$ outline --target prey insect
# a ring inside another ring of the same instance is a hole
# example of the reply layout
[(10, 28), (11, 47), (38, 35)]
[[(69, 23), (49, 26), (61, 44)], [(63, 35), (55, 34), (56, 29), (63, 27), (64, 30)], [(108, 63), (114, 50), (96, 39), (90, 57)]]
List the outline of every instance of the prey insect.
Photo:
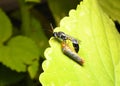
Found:
[(83, 65), (84, 61), (78, 54), (67, 45), (65, 41), (63, 41), (62, 44), (61, 43), (63, 53), (67, 56), (71, 58), (70, 59), (74, 60), (76, 62), (81, 65)]

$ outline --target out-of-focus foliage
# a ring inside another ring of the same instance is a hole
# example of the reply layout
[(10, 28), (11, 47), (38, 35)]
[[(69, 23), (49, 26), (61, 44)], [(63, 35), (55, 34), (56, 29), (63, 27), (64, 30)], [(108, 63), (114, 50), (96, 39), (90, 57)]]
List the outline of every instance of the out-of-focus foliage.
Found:
[(40, 0), (24, 0), (27, 2), (31, 2), (38, 3), (42, 1)]
[(58, 25), (60, 20), (60, 19), (67, 15), (68, 15), (69, 10), (71, 9), (75, 9), (77, 4), (82, 0), (48, 0), (48, 3), (50, 8), (57, 23)]
[(8, 86), (6, 85), (10, 84), (20, 81), (23, 77), (24, 79), (24, 74), (22, 73), (17, 73), (16, 71), (12, 71), (4, 66), (0, 64), (0, 86)]

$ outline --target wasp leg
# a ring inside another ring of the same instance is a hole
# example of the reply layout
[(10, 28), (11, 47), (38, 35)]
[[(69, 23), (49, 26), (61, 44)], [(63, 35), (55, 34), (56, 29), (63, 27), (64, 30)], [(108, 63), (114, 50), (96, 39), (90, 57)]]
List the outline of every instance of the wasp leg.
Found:
[(74, 51), (63, 41), (62, 44), (62, 49), (63, 53), (71, 59), (78, 63), (78, 64), (83, 65), (84, 62), (82, 58)]

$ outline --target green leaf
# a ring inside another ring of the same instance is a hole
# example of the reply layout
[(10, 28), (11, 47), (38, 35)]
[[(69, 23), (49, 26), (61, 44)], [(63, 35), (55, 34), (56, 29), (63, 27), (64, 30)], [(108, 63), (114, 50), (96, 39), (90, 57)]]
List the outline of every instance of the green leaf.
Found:
[(12, 32), (12, 26), (8, 18), (2, 10), (0, 8), (0, 43), (3, 42), (4, 42), (11, 36)]
[(24, 71), (22, 72), (26, 71), (26, 67), (32, 65), (33, 62), (37, 60), (38, 62), (39, 56), (39, 51), (35, 43), (35, 42), (28, 38), (23, 36), (18, 36), (13, 38), (8, 42), (7, 46), (1, 46), (0, 49), (0, 62), (1, 62), (5, 65), (9, 67), (14, 70), (18, 71), (19, 72)]
[(100, 5), (105, 12), (113, 19), (118, 21), (120, 24), (120, 14), (119, 16), (120, 12), (120, 0), (113, 0), (115, 1), (111, 0), (98, 0), (100, 4)]
[(40, 54), (43, 58), (44, 57), (43, 53), (44, 53), (45, 48), (48, 47), (49, 43), (48, 45), (48, 40), (45, 34), (44, 33), (43, 28), (39, 19), (39, 18), (43, 18), (37, 14), (39, 14), (39, 13), (35, 11), (34, 10), (32, 14), (34, 15), (31, 15), (30, 9), (29, 5), (26, 4), (21, 0), (19, 2), (21, 6), (21, 10), (22, 20), (22, 26), (21, 30), (22, 28), (22, 33), (26, 36), (32, 38), (37, 44), (40, 49), (39, 48), (40, 52)]
[[(37, 69), (33, 68), (33, 70), (32, 69), (32, 67), (36, 64), (38, 64), (40, 53), (38, 47), (34, 41), (29, 38), (23, 36), (19, 36), (11, 38), (10, 37), (12, 34), (12, 26), (9, 20), (5, 14), (5, 13), (1, 11), (3, 10), (0, 10), (0, 62), (4, 64), (6, 66), (10, 68), (19, 72), (23, 72), (27, 71), (27, 67), (28, 65), (30, 69), (31, 67), (30, 75), (31, 74), (30, 76), (33, 78), (34, 77), (32, 76), (35, 75), (36, 71), (38, 68), (39, 65), (36, 65), (36, 67)], [(31, 71), (32, 71), (33, 72), (34, 70), (34, 74), (33, 73), (31, 73)]]
[(38, 61), (34, 61), (32, 65), (28, 67), (28, 71), (31, 78), (34, 79), (38, 71), (39, 67), (39, 62)]
[(115, 67), (116, 79), (116, 86), (120, 86), (120, 61), (119, 64)]
[(101, 9), (98, 4), (97, 0), (84, 0), (84, 1), (79, 4), (81, 5), (78, 5), (76, 10), (71, 10), (68, 17), (64, 17), (61, 21), (60, 23), (60, 27), (56, 28), (55, 31), (62, 31), (79, 40), (81, 40), (80, 47), (78, 54), (81, 58), (83, 58), (85, 62), (83, 66), (82, 66), (78, 64), (74, 61), (65, 56), (61, 50), (61, 43), (56, 40), (56, 39), (52, 37), (49, 42), (51, 47), (46, 49), (45, 54), (46, 59), (43, 63), (43, 68), (44, 72), (40, 75), (39, 79), (43, 86), (63, 86), (67, 85), (72, 86), (112, 86), (116, 85), (119, 86), (120, 83), (119, 80), (120, 75), (119, 72), (120, 67), (118, 65), (120, 61), (120, 53), (119, 55), (120, 49), (120, 35), (117, 31), (114, 24), (111, 20)]
[[(30, 33), (29, 37), (35, 41), (38, 46), (40, 55), (40, 58), (41, 56), (40, 60), (44, 58), (44, 50), (49, 46), (48, 41), (48, 39), (45, 35), (43, 31), (42, 25), (40, 23), (37, 18), (36, 18), (32, 16), (31, 17), (31, 21), (30, 24), (31, 22), (30, 27), (29, 31), (30, 29), (29, 35)], [(37, 61), (33, 63), (33, 65), (28, 68), (29, 73), (31, 77), (31, 78), (35, 78), (36, 74), (38, 73), (39, 67), (41, 64), (40, 65)]]
[(44, 32), (41, 24), (39, 23), (41, 22), (37, 20), (39, 19), (34, 18), (36, 17), (31, 16), (31, 26), (30, 26), (32, 30), (30, 33), (30, 36), (29, 37), (33, 39), (34, 41), (35, 39), (35, 42), (39, 45), (37, 46), (41, 49), (39, 49), (40, 52), (40, 56), (44, 57), (44, 50), (49, 46), (48, 42), (48, 38), (46, 36)]

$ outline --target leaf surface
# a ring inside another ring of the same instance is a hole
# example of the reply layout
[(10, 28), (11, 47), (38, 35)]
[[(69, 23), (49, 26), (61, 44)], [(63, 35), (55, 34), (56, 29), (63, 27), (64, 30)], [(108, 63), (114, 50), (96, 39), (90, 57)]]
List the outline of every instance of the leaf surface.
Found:
[(120, 7), (119, 3), (120, 5), (120, 0), (113, 0), (115, 1), (111, 0), (98, 0), (100, 4), (100, 5), (105, 12), (114, 20), (116, 21), (117, 20), (120, 24), (120, 14), (119, 16), (120, 12)]

